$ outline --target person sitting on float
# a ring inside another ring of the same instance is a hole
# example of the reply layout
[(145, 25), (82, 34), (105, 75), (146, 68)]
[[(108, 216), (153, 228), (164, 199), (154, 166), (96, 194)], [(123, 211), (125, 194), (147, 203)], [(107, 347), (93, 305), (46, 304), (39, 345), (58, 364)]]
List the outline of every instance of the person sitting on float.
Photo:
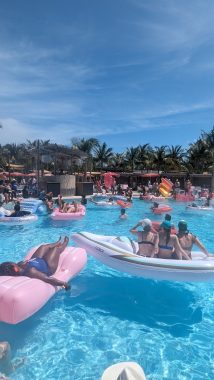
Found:
[(61, 202), (61, 208), (59, 210), (60, 212), (65, 213), (75, 213), (79, 211), (79, 208), (77, 202), (73, 201), (71, 204), (67, 203), (63, 200)]
[(11, 211), (8, 210), (3, 207), (3, 202), (0, 202), (0, 217), (9, 216), (11, 215)]
[(177, 235), (180, 245), (189, 257), (190, 259), (191, 257), (191, 253), (194, 243), (207, 257), (211, 256), (208, 252), (204, 246), (197, 237), (188, 230), (188, 226), (185, 220), (180, 220), (178, 224), (178, 231)]
[(45, 203), (49, 212), (52, 212), (54, 207), (53, 197), (53, 193), (51, 192), (47, 193), (46, 196)]
[(5, 215), (6, 217), (10, 216), (8, 217), (22, 217), (32, 214), (28, 211), (21, 210), (21, 207), (19, 202), (17, 202), (14, 207), (14, 211), (9, 214), (11, 215)]
[(59, 208), (60, 210), (62, 207), (62, 203), (63, 199), (61, 194), (60, 193), (55, 201), (55, 203)]
[[(150, 219), (142, 219), (144, 220), (140, 221), (133, 227), (130, 230), (131, 233), (137, 236), (138, 240), (139, 249), (137, 254), (142, 256), (149, 257), (157, 257), (158, 251), (158, 246), (159, 238), (158, 234), (151, 231), (152, 229), (152, 223)], [(139, 227), (143, 227), (143, 231), (138, 231), (137, 228)]]
[(70, 290), (70, 285), (66, 282), (61, 281), (51, 276), (56, 272), (58, 266), (60, 255), (65, 249), (68, 244), (69, 238), (65, 237), (62, 243), (60, 238), (56, 243), (48, 244), (43, 244), (39, 247), (36, 250), (32, 256), (29, 260), (22, 261), (18, 263), (12, 262), (3, 262), (0, 266), (0, 276), (25, 276), (41, 280), (54, 286), (61, 286), (66, 290)]
[(82, 195), (81, 202), (82, 205), (86, 205), (87, 204), (87, 200), (86, 195)]
[(152, 211), (157, 208), (159, 207), (159, 203), (157, 202), (153, 202), (153, 206), (151, 208)]
[(187, 253), (183, 250), (180, 244), (177, 236), (173, 234), (171, 234), (172, 223), (166, 220), (161, 223), (160, 227), (159, 236), (159, 245), (158, 256), (159, 258), (168, 259), (176, 259), (183, 260), (181, 259), (190, 260), (190, 258)]

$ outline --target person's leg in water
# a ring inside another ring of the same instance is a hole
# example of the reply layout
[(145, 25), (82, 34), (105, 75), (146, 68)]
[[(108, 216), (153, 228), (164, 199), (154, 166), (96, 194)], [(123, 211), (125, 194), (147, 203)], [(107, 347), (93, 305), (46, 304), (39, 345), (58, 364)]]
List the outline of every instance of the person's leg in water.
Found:
[(65, 237), (63, 243), (59, 246), (57, 246), (51, 249), (47, 249), (49, 250), (44, 254), (42, 258), (47, 262), (49, 269), (51, 274), (54, 274), (57, 269), (59, 261), (60, 255), (65, 249), (68, 244), (69, 238), (67, 237)]
[(48, 250), (56, 247), (61, 246), (62, 242), (61, 244), (61, 236), (58, 241), (54, 243), (43, 244), (37, 248), (37, 249), (34, 253), (31, 258), (36, 258), (34, 257), (41, 258), (42, 258), (47, 251)]

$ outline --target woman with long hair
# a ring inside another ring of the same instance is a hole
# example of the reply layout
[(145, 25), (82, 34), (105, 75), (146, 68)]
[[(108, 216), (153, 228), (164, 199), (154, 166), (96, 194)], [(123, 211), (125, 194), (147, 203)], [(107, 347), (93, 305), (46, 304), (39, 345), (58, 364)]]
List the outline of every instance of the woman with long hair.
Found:
[(190, 258), (187, 253), (183, 250), (176, 235), (171, 234), (171, 231), (172, 225), (170, 221), (164, 220), (166, 221), (163, 221), (160, 227), (161, 228), (159, 234), (159, 247), (158, 256), (159, 258), (168, 259), (176, 259), (183, 260), (181, 259), (190, 260)]

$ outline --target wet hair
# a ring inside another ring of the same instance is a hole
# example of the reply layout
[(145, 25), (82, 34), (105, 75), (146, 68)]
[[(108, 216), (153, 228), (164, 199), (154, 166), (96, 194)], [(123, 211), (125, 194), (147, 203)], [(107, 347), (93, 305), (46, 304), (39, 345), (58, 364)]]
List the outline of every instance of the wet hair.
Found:
[(147, 232), (151, 231), (151, 226), (148, 224), (144, 226), (143, 229), (146, 233)]
[(170, 214), (166, 214), (165, 217), (166, 222), (167, 221), (171, 221), (171, 215)]
[(164, 229), (166, 234), (166, 246), (168, 244), (170, 239), (171, 229)]
[(122, 208), (121, 211), (121, 215), (124, 215), (126, 210)]
[(171, 228), (172, 226), (170, 222), (171, 221), (166, 220), (162, 222), (160, 226), (162, 228), (163, 228), (166, 235), (166, 245), (167, 245), (170, 239), (171, 232)]
[(1, 264), (0, 265), (0, 276), (18, 276), (19, 274), (19, 272), (17, 271), (15, 266), (16, 264), (12, 262), (5, 262)]
[(14, 207), (14, 211), (18, 212), (19, 210), (20, 212), (20, 203), (16, 203)]

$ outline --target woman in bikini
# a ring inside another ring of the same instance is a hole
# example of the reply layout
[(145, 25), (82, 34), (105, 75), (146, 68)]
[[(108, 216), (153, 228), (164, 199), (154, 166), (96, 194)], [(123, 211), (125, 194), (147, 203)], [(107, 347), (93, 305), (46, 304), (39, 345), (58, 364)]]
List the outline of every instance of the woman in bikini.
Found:
[[(158, 252), (158, 244), (159, 238), (157, 233), (152, 232), (152, 223), (150, 219), (145, 219), (139, 222), (129, 231), (133, 234), (137, 236), (138, 240), (139, 249), (137, 254), (142, 256), (149, 257), (156, 257)], [(143, 231), (139, 231), (136, 229), (140, 226), (143, 227)]]
[(187, 223), (183, 220), (181, 220), (178, 224), (178, 232), (177, 236), (180, 244), (182, 248), (187, 254), (191, 259), (191, 254), (192, 248), (194, 244), (207, 256), (210, 256), (206, 249), (196, 236), (189, 232), (188, 229)]
[(70, 290), (70, 285), (66, 282), (61, 281), (51, 276), (56, 272), (58, 266), (60, 255), (65, 249), (69, 240), (67, 236), (62, 243), (60, 239), (55, 243), (49, 244), (44, 244), (37, 248), (37, 249), (29, 260), (18, 262), (20, 263), (9, 262), (5, 262), (0, 265), (0, 276), (25, 276), (38, 279), (48, 283), (54, 286), (61, 286), (66, 290)]
[(161, 227), (159, 234), (159, 247), (158, 256), (159, 258), (168, 259), (176, 259), (183, 260), (181, 259), (190, 260), (190, 258), (187, 253), (183, 250), (176, 235), (171, 234), (171, 228), (172, 226), (170, 221), (165, 221), (161, 223), (160, 229)]

